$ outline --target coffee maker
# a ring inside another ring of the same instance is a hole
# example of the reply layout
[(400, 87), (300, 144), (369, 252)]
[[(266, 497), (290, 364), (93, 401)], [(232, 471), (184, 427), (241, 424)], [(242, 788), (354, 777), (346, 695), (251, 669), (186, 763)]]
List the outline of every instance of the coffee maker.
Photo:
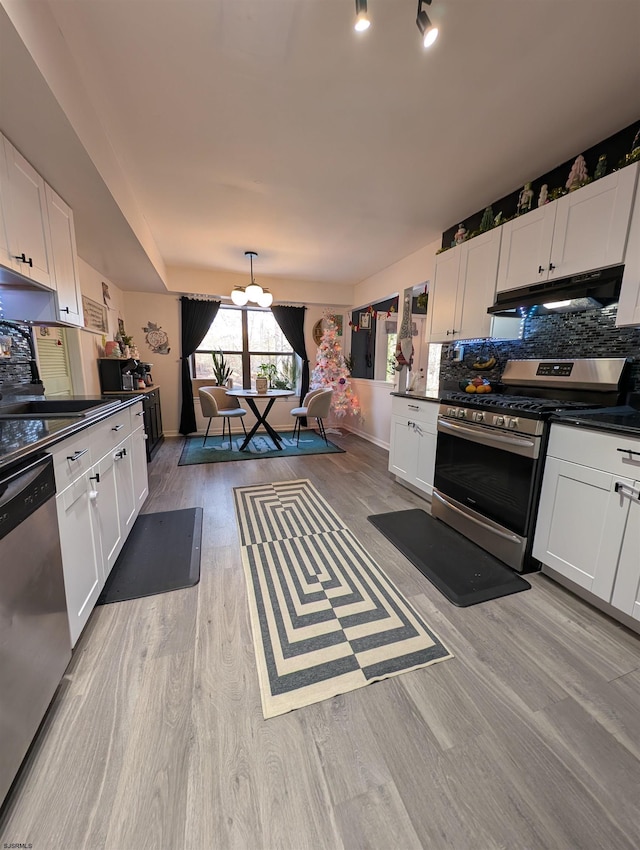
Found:
[(153, 384), (151, 373), (151, 364), (142, 363), (138, 360), (131, 358), (99, 358), (98, 363), (99, 378), (102, 393), (113, 392), (133, 391), (144, 388)]

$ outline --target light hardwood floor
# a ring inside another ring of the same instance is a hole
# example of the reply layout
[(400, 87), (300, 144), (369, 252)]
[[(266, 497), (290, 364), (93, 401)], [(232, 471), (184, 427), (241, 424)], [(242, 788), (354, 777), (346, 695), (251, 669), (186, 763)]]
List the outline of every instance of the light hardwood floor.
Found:
[[(365, 520), (368, 514), (425, 505), (388, 475), (386, 452), (354, 436), (332, 437), (348, 450), (342, 454), (177, 467), (182, 440), (168, 439), (149, 468), (151, 493), (144, 512), (204, 506), (202, 577), (196, 588), (96, 608), (77, 647), (62, 684), (0, 819), (0, 846), (13, 842), (70, 850), (165, 850), (380, 849), (631, 850), (640, 847), (640, 639), (541, 575), (531, 576), (532, 590), (465, 609), (453, 607)], [(449, 647), (456, 658), (269, 720), (262, 719), (232, 498), (232, 486), (308, 477)]]

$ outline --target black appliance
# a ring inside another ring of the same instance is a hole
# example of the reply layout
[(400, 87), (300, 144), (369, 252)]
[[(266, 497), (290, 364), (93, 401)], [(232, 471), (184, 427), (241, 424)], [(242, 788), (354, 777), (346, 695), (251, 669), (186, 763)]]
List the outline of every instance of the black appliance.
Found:
[(530, 557), (548, 435), (548, 420), (552, 414), (561, 411), (616, 405), (622, 402), (627, 362), (624, 357), (568, 360), (513, 360), (507, 362), (502, 378), (509, 394), (484, 394), (450, 393), (439, 407), (432, 513), (517, 571), (537, 569), (540, 565)]
[(99, 378), (102, 393), (127, 391), (138, 389), (140, 380), (146, 386), (152, 385), (152, 381), (150, 369), (151, 365), (132, 358), (99, 358), (98, 363)]

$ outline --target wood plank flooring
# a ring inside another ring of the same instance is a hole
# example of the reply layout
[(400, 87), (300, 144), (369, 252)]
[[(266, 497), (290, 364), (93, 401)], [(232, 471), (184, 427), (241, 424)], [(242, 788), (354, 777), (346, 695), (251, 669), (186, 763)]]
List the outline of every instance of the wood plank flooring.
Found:
[[(415, 850), (636, 850), (640, 845), (640, 638), (539, 574), (531, 576), (532, 590), (469, 608), (452, 607), (366, 520), (367, 514), (426, 505), (389, 476), (386, 452), (354, 436), (332, 437), (347, 453), (178, 467), (182, 439), (167, 439), (150, 467), (150, 494), (145, 513), (202, 505), (204, 518), (201, 582), (195, 588), (95, 608), (42, 728), (0, 817), (0, 845), (29, 842), (34, 849), (105, 850), (305, 850)], [(308, 477), (455, 655), (453, 659), (266, 721), (262, 718), (232, 497), (232, 486)]]

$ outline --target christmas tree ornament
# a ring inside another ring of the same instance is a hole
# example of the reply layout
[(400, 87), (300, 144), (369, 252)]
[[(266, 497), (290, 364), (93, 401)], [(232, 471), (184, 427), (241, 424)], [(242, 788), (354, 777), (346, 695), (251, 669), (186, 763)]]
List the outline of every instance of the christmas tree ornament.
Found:
[(606, 175), (607, 169), (607, 157), (605, 153), (599, 156), (597, 164), (594, 173), (594, 180), (600, 179)]
[(586, 184), (589, 180), (586, 164), (586, 161), (581, 153), (576, 159), (570, 171), (565, 187), (570, 192), (572, 192)]
[(480, 232), (485, 232), (492, 229), (494, 226), (494, 216), (493, 211), (491, 206), (485, 207), (484, 213), (482, 219), (480, 223)]

